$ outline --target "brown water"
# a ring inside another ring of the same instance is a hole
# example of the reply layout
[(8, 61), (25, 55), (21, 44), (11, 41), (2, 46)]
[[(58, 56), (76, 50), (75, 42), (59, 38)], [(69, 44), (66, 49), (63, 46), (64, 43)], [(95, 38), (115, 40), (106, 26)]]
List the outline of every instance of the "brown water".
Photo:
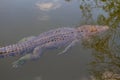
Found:
[(0, 45), (2, 46), (12, 44), (17, 42), (23, 38), (26, 37), (37, 35), (41, 33), (50, 29), (61, 27), (75, 27), (81, 25), (87, 24), (100, 25), (106, 25), (111, 26), (109, 27), (113, 29), (106, 35), (106, 37), (99, 38), (95, 38), (94, 37), (93, 42), (89, 43), (86, 42), (81, 45), (81, 44), (75, 45), (72, 49), (67, 52), (68, 55), (63, 55), (59, 56), (55, 54), (59, 53), (62, 49), (60, 50), (45, 51), (47, 52), (37, 61), (35, 61), (29, 62), (21, 67), (16, 69), (12, 68), (12, 62), (16, 61), (20, 56), (16, 57), (0, 59), (0, 80), (92, 80), (90, 76), (93, 76), (98, 79), (95, 80), (102, 80), (101, 75), (106, 71), (110, 71), (119, 74), (120, 66), (119, 68), (120, 63), (119, 58), (119, 52), (120, 44), (119, 40), (120, 36), (119, 29), (120, 15), (119, 17), (120, 12), (119, 7), (120, 9), (120, 1), (116, 0), (117, 1), (111, 0), (112, 1), (100, 0), (47, 0), (0, 0)]

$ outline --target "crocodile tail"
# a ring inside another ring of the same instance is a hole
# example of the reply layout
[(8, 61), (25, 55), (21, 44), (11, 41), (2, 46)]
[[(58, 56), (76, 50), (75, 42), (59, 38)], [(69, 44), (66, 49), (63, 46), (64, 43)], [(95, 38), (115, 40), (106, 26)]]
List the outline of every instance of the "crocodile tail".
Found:
[(4, 58), (5, 56), (5, 54), (0, 54), (0, 58)]
[(14, 53), (11, 45), (10, 46), (2, 47), (0, 49), (0, 58), (2, 58), (10, 56), (15, 56), (16, 55), (15, 51)]
[(10, 56), (11, 57), (12, 56), (23, 55), (28, 52), (31, 51), (31, 43), (29, 42), (21, 42), (23, 43), (12, 44), (14, 45), (9, 45), (5, 47), (0, 48), (0, 58), (9, 57)]
[(7, 52), (3, 49), (6, 47), (0, 47), (0, 58), (4, 58), (6, 54), (5, 52)]
[(12, 52), (10, 53), (0, 53), (0, 58), (11, 57), (17, 56), (16, 55), (16, 53)]

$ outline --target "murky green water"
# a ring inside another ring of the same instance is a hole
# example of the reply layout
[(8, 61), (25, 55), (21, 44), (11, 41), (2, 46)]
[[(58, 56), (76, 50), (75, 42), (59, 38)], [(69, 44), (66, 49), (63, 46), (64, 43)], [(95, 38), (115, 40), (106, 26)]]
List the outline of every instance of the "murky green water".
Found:
[[(9, 58), (0, 59), (0, 79), (3, 80), (104, 80), (105, 76), (109, 74), (110, 76), (109, 77), (113, 78), (115, 77), (110, 77), (114, 75), (117, 76), (115, 80), (119, 80), (120, 78), (119, 76), (120, 72), (120, 59), (119, 55), (120, 49), (120, 28), (119, 30), (120, 22), (120, 1), (118, 0), (63, 0), (0, 0), (0, 45), (2, 46), (12, 44), (17, 42), (21, 39), (28, 36), (37, 35), (41, 33), (50, 29), (61, 27), (74, 27), (86, 24), (99, 25), (107, 25), (110, 27), (110, 31), (109, 31), (105, 34), (100, 37), (95, 37), (89, 42), (84, 42), (75, 46), (69, 51), (66, 53), (70, 53), (67, 55), (63, 55), (59, 56), (55, 55), (61, 50), (46, 51), (46, 53), (37, 61), (29, 62), (23, 66), (17, 69), (12, 68), (12, 62), (16, 61), (19, 57)], [(97, 79), (92, 79), (92, 78), (96, 78)]]

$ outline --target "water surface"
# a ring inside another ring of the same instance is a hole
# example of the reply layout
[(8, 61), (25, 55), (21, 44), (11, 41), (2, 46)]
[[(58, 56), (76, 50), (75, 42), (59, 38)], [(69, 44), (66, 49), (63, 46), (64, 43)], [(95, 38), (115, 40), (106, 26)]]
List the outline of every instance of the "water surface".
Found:
[(63, 55), (59, 56), (55, 55), (63, 49), (59, 50), (47, 51), (46, 52), (38, 61), (29, 62), (23, 66), (17, 69), (12, 68), (12, 62), (16, 61), (20, 56), (16, 57), (1, 59), (0, 60), (0, 78), (3, 80), (9, 80), (7, 79), (14, 80), (92, 80), (91, 77), (96, 78), (96, 80), (102, 80), (103, 78), (102, 76), (104, 72), (109, 71), (114, 73), (115, 74), (119, 74), (120, 67), (119, 66), (119, 58), (119, 52), (120, 44), (119, 40), (120, 36), (119, 29), (120, 15), (119, 17), (120, 12), (119, 7), (120, 9), (120, 4), (119, 6), (120, 1), (116, 0), (117, 1), (111, 0), (110, 2), (105, 0), (88, 0), (90, 1), (84, 0), (0, 0), (0, 45), (2, 46), (12, 44), (17, 42), (23, 38), (25, 37), (37, 35), (41, 33), (50, 29), (61, 27), (75, 27), (86, 24), (99, 25), (107, 25), (112, 29), (107, 34), (102, 36), (102, 38), (96, 37), (98, 38), (93, 38), (93, 41), (89, 42), (85, 42), (81, 45), (80, 43), (67, 52), (68, 55)]

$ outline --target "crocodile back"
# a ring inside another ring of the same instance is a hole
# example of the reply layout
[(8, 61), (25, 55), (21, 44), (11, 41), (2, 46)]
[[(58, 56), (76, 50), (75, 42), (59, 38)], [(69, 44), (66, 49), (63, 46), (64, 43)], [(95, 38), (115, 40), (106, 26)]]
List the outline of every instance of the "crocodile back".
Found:
[(46, 32), (41, 33), (37, 38), (41, 38), (47, 36), (51, 36), (57, 34), (59, 34), (67, 32), (73, 31), (74, 28), (70, 28), (64, 27), (63, 28), (59, 28), (50, 30)]
[(32, 41), (37, 45), (35, 46), (39, 46), (40, 44), (41, 47), (48, 48), (60, 47), (61, 46), (70, 44), (70, 43), (73, 39), (75, 37), (74, 32), (75, 34), (75, 28), (60, 28), (52, 30), (51, 30), (47, 32), (45, 32), (41, 34), (37, 37), (35, 37), (37, 38)]

